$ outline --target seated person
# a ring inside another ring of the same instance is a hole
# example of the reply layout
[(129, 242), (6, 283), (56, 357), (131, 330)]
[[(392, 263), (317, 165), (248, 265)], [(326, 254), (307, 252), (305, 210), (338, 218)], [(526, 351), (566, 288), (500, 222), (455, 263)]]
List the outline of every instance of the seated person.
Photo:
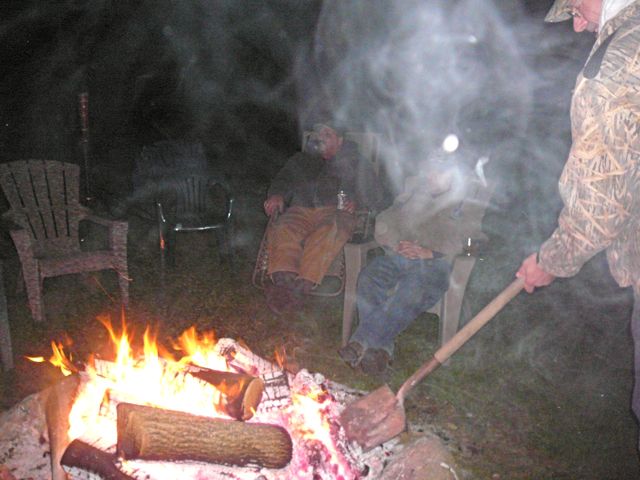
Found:
[(413, 322), (416, 317), (437, 303), (449, 287), (449, 277), (454, 256), (460, 252), (462, 246), (459, 241), (467, 226), (463, 224), (460, 208), (468, 186), (469, 176), (461, 171), (462, 166), (449, 154), (428, 161), (424, 174), (407, 178), (403, 191), (394, 201), (393, 205), (376, 216), (375, 239), (385, 249), (385, 255), (374, 258), (360, 273), (357, 286), (357, 306), (359, 323), (348, 344), (339, 350), (341, 358), (353, 367), (359, 366), (366, 374), (377, 375), (384, 373), (392, 358), (395, 338)]
[[(326, 124), (316, 124), (313, 129), (304, 152), (298, 152), (289, 159), (271, 184), (264, 206), (265, 213), (269, 216), (283, 212), (267, 231), (268, 241), (268, 274), (273, 281), (265, 287), (268, 306), (275, 314), (302, 307), (302, 296), (322, 281), (332, 262), (351, 236), (356, 224), (355, 209), (373, 207), (379, 202), (372, 164), (360, 154), (356, 144), (346, 140), (336, 128)], [(338, 194), (341, 190), (346, 195), (342, 209), (338, 209)]]

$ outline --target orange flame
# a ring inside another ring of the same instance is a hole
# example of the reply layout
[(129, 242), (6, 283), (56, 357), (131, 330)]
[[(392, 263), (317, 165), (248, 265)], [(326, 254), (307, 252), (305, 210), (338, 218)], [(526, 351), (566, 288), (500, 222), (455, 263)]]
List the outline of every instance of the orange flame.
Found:
[[(109, 448), (117, 442), (117, 427), (115, 407), (120, 402), (127, 402), (186, 412), (210, 417), (222, 415), (226, 398), (224, 390), (231, 396), (240, 385), (222, 384), (216, 387), (188, 373), (188, 364), (221, 371), (227, 370), (227, 360), (216, 348), (217, 340), (214, 332), (199, 333), (192, 327), (183, 332), (173, 346), (182, 356), (177, 360), (159, 348), (155, 333), (147, 326), (143, 336), (143, 346), (141, 354), (132, 348), (133, 335), (127, 328), (123, 315), (121, 330), (117, 334), (107, 316), (98, 319), (107, 330), (115, 350), (115, 360), (111, 362), (99, 359), (92, 359), (80, 375), (87, 378), (81, 383), (69, 416), (69, 441), (81, 437), (99, 448)], [(349, 464), (336, 444), (332, 433), (336, 426), (329, 421), (333, 398), (328, 392), (319, 387), (309, 387), (302, 391), (292, 393), (292, 403), (288, 412), (288, 424), (302, 439), (322, 443), (337, 475), (343, 478), (353, 478)], [(66, 356), (62, 345), (52, 342), (53, 355), (49, 361), (68, 373), (77, 372), (70, 357)], [(280, 366), (285, 363), (285, 352), (283, 347), (274, 354)]]
[[(105, 409), (113, 408), (110, 400), (123, 401), (210, 416), (219, 416), (223, 405), (222, 392), (212, 385), (206, 383), (186, 373), (183, 367), (187, 361), (209, 368), (225, 364), (213, 351), (216, 343), (214, 333), (198, 335), (193, 327), (180, 336), (179, 342), (188, 355), (176, 362), (169, 354), (161, 357), (155, 335), (148, 326), (143, 335), (143, 351), (141, 355), (136, 354), (131, 346), (133, 337), (123, 320), (120, 334), (116, 333), (108, 318), (100, 316), (99, 321), (105, 326), (116, 351), (116, 357), (114, 363), (97, 360), (87, 364), (85, 371), (90, 380), (82, 383), (70, 414), (70, 438), (74, 439), (85, 435), (102, 437), (105, 442), (116, 442), (116, 424), (103, 414)], [(61, 348), (53, 344), (54, 352), (51, 362), (68, 370), (74, 365), (66, 359)]]
[(280, 368), (284, 370), (285, 368), (287, 358), (286, 353), (285, 347), (283, 346), (279, 348), (277, 348), (274, 352), (274, 356), (277, 364)]
[[(73, 364), (71, 354), (68, 358), (65, 354), (63, 344), (52, 341), (51, 344), (53, 354), (48, 360), (51, 364), (60, 369), (65, 376), (71, 375), (73, 373), (77, 373), (78, 369)], [(45, 362), (44, 357), (38, 356), (39, 357), (26, 356), (27, 359), (36, 363), (41, 363)]]

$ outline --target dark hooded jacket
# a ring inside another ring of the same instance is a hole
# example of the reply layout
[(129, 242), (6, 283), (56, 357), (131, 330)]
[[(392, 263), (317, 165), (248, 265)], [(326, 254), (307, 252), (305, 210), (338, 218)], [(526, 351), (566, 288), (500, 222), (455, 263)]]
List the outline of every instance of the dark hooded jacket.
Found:
[(285, 200), (286, 206), (294, 206), (314, 208), (337, 205), (337, 193), (342, 189), (350, 200), (355, 200), (358, 209), (368, 209), (376, 211), (382, 207), (383, 195), (372, 164), (359, 153), (357, 145), (353, 142), (345, 140), (336, 156), (328, 160), (306, 152), (299, 152), (290, 157), (271, 184), (267, 195), (281, 195)]

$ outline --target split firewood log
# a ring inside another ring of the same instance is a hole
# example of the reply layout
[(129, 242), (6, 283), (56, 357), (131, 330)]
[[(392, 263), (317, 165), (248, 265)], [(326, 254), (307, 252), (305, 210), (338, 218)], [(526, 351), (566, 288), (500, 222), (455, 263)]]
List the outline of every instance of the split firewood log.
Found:
[[(179, 375), (183, 377), (193, 377), (192, 379), (203, 384), (214, 386), (219, 393), (218, 397), (211, 399), (221, 411), (234, 419), (243, 420), (248, 420), (253, 417), (261, 401), (264, 389), (264, 382), (261, 378), (246, 374), (233, 372), (220, 371), (194, 365), (186, 365)], [(97, 374), (108, 378), (111, 370), (115, 368), (115, 362), (95, 358), (94, 364)]]
[(242, 422), (231, 420), (198, 416), (185, 413), (126, 403), (120, 403), (117, 408), (117, 454), (125, 459), (140, 459), (165, 461), (189, 460), (236, 466), (255, 465), (268, 468), (282, 468), (290, 462), (292, 454), (292, 441), (287, 431), (281, 426), (259, 423)]
[(64, 466), (80, 468), (80, 469), (98, 474), (102, 480), (134, 480), (134, 478), (124, 473), (118, 468), (116, 463), (117, 459), (115, 455), (107, 453), (80, 440), (76, 439), (69, 444), (63, 455), (60, 463)]
[(213, 370), (193, 365), (189, 365), (187, 370), (189, 374), (214, 386), (224, 394), (224, 411), (233, 418), (240, 420), (248, 420), (253, 417), (260, 403), (264, 389), (264, 381), (260, 378), (245, 374)]
[(72, 375), (65, 378), (54, 387), (50, 388), (45, 401), (45, 409), (48, 431), (51, 453), (51, 458), (52, 480), (66, 480), (67, 476), (60, 463), (61, 458), (65, 450), (69, 444), (68, 432), (69, 424), (69, 413), (75, 398), (80, 381), (79, 375)]

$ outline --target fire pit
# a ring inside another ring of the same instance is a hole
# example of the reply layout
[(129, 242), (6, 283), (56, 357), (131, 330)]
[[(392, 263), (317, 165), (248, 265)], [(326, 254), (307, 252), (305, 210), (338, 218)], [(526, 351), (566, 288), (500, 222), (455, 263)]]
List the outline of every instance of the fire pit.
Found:
[(54, 389), (46, 408), (53, 467), (61, 478), (80, 479), (287, 479), (341, 479), (378, 478), (392, 453), (393, 441), (364, 454), (358, 446), (347, 441), (337, 418), (344, 407), (361, 393), (304, 370), (294, 375), (273, 362), (266, 360), (232, 339), (215, 340), (213, 334), (198, 335), (193, 328), (184, 332), (177, 345), (184, 355), (180, 360), (159, 357), (156, 343), (145, 333), (144, 355), (133, 358), (126, 331), (120, 337), (107, 325), (118, 352), (116, 361), (93, 359), (83, 365), (73, 364), (55, 344), (53, 362), (74, 376), (64, 388)]

